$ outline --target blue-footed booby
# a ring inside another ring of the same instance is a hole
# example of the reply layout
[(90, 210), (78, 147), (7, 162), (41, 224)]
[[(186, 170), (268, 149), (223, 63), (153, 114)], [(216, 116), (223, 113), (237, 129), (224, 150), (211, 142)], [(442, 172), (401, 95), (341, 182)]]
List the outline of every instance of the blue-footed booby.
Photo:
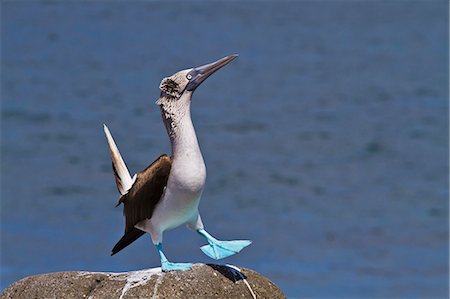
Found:
[(121, 195), (117, 205), (124, 204), (125, 232), (123, 236), (112, 249), (112, 256), (140, 237), (146, 232), (150, 234), (153, 243), (158, 250), (162, 271), (183, 270), (189, 270), (193, 265), (189, 263), (177, 263), (169, 262), (163, 252), (162, 244), (164, 231), (186, 224), (190, 228), (196, 231), (205, 238), (208, 243), (200, 248), (205, 254), (214, 259), (221, 259), (237, 253), (252, 242), (248, 240), (220, 241), (211, 236), (205, 229), (198, 210), (199, 202), (204, 188), (206, 177), (206, 169), (191, 118), (190, 108), (192, 96), (197, 87), (212, 74), (235, 59), (239, 55), (230, 55), (209, 64), (180, 71), (169, 77), (163, 79), (159, 87), (161, 91), (160, 96), (156, 103), (160, 108), (163, 120), (171, 143), (172, 155), (162, 155), (149, 166), (132, 177), (114, 141), (108, 128), (104, 124), (104, 129), (108, 142), (116, 184)]

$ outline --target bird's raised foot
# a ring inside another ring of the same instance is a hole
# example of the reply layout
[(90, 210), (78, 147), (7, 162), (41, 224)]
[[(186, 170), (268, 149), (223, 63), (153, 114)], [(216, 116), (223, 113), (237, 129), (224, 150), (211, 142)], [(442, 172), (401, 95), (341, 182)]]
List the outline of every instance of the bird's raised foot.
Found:
[(225, 258), (235, 254), (239, 252), (244, 248), (251, 244), (252, 242), (248, 240), (240, 240), (226, 241), (212, 240), (208, 240), (209, 244), (205, 245), (200, 248), (205, 254), (211, 258), (216, 259), (216, 260)]
[(161, 263), (161, 268), (163, 272), (178, 271), (182, 271), (191, 270), (192, 268), (192, 264), (190, 263), (175, 263), (166, 261)]

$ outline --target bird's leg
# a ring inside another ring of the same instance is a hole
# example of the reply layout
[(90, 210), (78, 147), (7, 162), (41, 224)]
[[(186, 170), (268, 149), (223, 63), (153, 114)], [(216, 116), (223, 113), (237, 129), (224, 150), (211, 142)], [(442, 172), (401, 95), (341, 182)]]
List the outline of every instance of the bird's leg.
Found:
[(175, 263), (169, 262), (163, 252), (162, 247), (162, 243), (158, 243), (156, 246), (157, 249), (160, 257), (161, 264), (161, 268), (163, 272), (166, 272), (179, 270), (183, 271), (184, 270), (188, 270), (192, 269), (192, 264), (190, 263)]
[(208, 256), (214, 259), (221, 259), (235, 254), (239, 252), (244, 248), (253, 242), (246, 240), (221, 241), (216, 239), (212, 236), (206, 231), (202, 228), (197, 230), (198, 233), (204, 237), (207, 241), (209, 245), (205, 245), (201, 247), (201, 250)]

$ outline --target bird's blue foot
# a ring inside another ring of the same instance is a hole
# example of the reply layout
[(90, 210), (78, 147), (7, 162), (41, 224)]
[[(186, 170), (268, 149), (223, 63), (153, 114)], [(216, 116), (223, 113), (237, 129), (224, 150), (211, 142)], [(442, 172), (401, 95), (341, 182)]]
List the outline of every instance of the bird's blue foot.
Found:
[(230, 256), (235, 254), (239, 252), (244, 248), (251, 244), (252, 242), (248, 240), (221, 241), (216, 239), (213, 237), (203, 229), (199, 229), (198, 231), (201, 235), (205, 237), (209, 244), (210, 245), (205, 245), (200, 248), (205, 254), (211, 258), (216, 259), (222, 259)]
[(190, 263), (173, 263), (168, 261), (162, 250), (162, 244), (160, 243), (156, 245), (160, 257), (161, 263), (161, 268), (163, 272), (176, 271), (183, 271), (192, 269), (192, 264)]
[(190, 263), (174, 263), (166, 261), (161, 263), (161, 268), (163, 272), (175, 271), (179, 270), (180, 271), (191, 270), (192, 268), (192, 264)]

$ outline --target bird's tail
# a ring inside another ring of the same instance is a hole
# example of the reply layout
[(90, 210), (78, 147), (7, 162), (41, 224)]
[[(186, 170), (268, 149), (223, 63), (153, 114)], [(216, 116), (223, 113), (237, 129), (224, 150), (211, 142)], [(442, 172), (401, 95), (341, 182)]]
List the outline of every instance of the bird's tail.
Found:
[(132, 179), (127, 167), (121, 156), (121, 155), (107, 126), (104, 124), (104, 130), (107, 140), (109, 147), (115, 179), (118, 190), (122, 195), (126, 194), (131, 187), (135, 179), (135, 177)]
[(124, 235), (117, 243), (113, 248), (111, 254), (111, 256), (115, 254), (120, 251), (127, 246), (143, 235), (145, 232), (140, 230), (136, 228), (132, 229), (126, 233)]

